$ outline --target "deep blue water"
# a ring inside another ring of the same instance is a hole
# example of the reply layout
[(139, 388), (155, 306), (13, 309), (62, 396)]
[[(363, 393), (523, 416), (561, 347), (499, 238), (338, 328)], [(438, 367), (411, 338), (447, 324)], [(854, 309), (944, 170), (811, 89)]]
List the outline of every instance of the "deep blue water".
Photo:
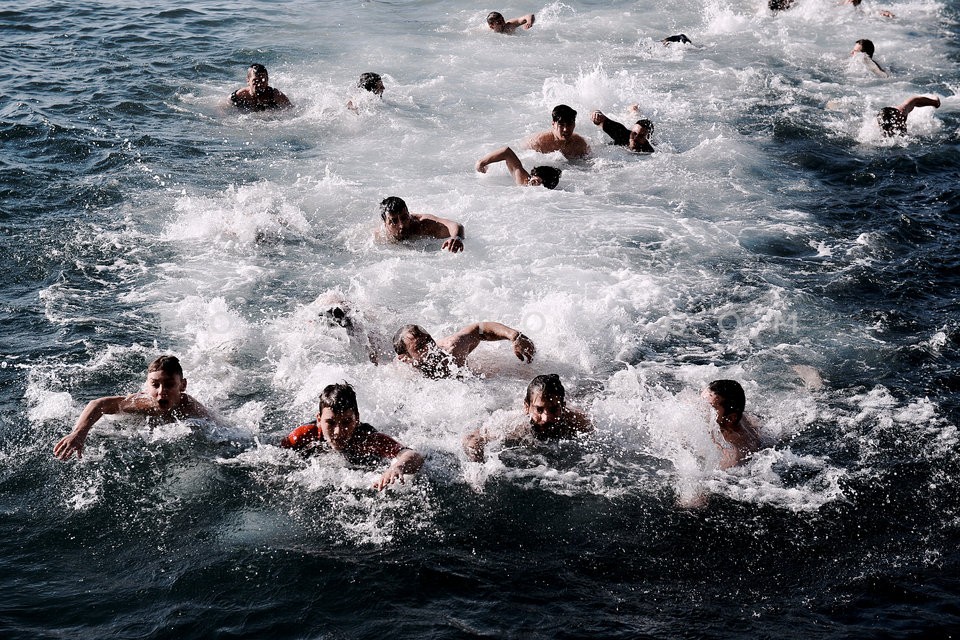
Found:
[[(0, 296), (0, 636), (7, 638), (462, 638), (951, 638), (960, 627), (959, 309), (960, 203), (958, 7), (953, 3), (895, 3), (896, 21), (837, 13), (833, 3), (802, 0), (794, 14), (772, 17), (753, 3), (559, 3), (502, 10), (538, 13), (535, 29), (508, 40), (472, 28), (489, 9), (464, 2), (199, 2), (144, 8), (125, 3), (22, 3), (0, 9), (0, 50), (8, 64), (0, 86), (0, 255), (5, 271)], [(303, 321), (317, 296), (333, 289), (356, 300), (373, 332), (385, 335), (414, 312), (440, 331), (490, 316), (521, 327), (536, 339), (544, 367), (559, 371), (598, 429), (588, 441), (506, 451), (480, 472), (461, 459), (458, 436), (496, 410), (513, 408), (532, 370), (499, 365), (493, 348), (481, 359), (487, 378), (428, 383), (357, 357), (340, 337)], [(368, 491), (369, 475), (326, 458), (304, 463), (270, 445), (310, 412), (320, 387), (343, 377), (357, 384), (363, 414), (428, 455), (420, 478), (383, 496)], [(231, 424), (154, 428), (134, 422), (98, 426), (82, 462), (59, 463), (50, 453), (89, 399), (136, 390), (147, 362), (163, 351), (181, 355), (193, 393)], [(561, 99), (574, 102), (597, 158), (565, 169), (561, 191), (528, 193), (471, 173), (480, 154), (545, 126), (542, 114)], [(744, 380), (751, 404), (767, 423), (770, 447), (732, 474), (709, 469), (689, 398), (705, 381), (723, 374)], [(425, 248), (402, 251), (370, 244), (376, 202), (387, 192), (466, 220), (468, 249), (458, 262)], [(607, 147), (585, 116), (594, 107), (615, 115), (636, 100), (658, 121), (658, 156), (634, 161)], [(287, 118), (238, 116), (221, 104), (253, 61), (262, 62), (299, 107)], [(915, 93), (939, 94), (944, 106), (911, 116), (911, 136), (891, 145), (867, 130), (872, 109)], [(873, 36), (896, 75), (884, 84), (845, 67), (852, 26)], [(342, 108), (357, 74), (372, 68), (388, 74), (384, 104), (355, 116)], [(711, 496), (700, 510), (677, 507), (677, 496), (693, 481)], [(807, 391), (789, 371), (797, 363), (817, 368), (825, 386)], [(663, 50), (657, 37), (683, 30), (702, 48)], [(827, 99), (848, 99), (842, 110), (823, 109)]]

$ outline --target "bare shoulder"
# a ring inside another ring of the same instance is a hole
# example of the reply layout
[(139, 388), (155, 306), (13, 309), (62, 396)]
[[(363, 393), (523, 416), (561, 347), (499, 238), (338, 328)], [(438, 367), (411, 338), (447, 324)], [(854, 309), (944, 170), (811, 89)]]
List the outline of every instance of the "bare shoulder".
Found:
[(548, 152), (556, 150), (555, 139), (551, 131), (544, 131), (532, 135), (525, 141), (524, 146), (535, 151), (542, 152)]
[(177, 411), (187, 418), (209, 419), (213, 419), (213, 414), (208, 410), (201, 403), (191, 396), (187, 394), (182, 394), (181, 401)]

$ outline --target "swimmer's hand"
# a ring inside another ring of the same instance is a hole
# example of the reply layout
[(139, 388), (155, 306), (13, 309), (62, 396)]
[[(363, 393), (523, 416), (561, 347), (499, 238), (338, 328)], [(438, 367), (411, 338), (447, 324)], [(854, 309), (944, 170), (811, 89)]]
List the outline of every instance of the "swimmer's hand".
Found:
[(83, 432), (73, 431), (58, 442), (54, 448), (54, 455), (59, 459), (65, 461), (69, 459), (73, 452), (76, 452), (78, 460), (82, 457), (85, 441), (87, 436), (87, 432)]
[(536, 350), (535, 346), (531, 340), (522, 333), (518, 333), (512, 342), (515, 355), (523, 362), (531, 362)]
[(595, 125), (600, 126), (606, 121), (606, 117), (600, 110), (596, 110), (591, 113), (591, 120)]
[(523, 25), (524, 29), (528, 30), (534, 25), (535, 19), (535, 14), (530, 14), (525, 17), (521, 23)]
[(380, 491), (384, 490), (388, 486), (397, 482), (404, 484), (404, 474), (402, 469), (392, 466), (386, 470), (377, 481), (373, 483), (372, 487)]
[(464, 248), (462, 238), (456, 236), (445, 240), (441, 249), (449, 251), (452, 253), (462, 252)]
[(486, 173), (488, 163), (483, 159), (480, 160), (478, 160), (475, 166), (476, 171), (482, 173)]

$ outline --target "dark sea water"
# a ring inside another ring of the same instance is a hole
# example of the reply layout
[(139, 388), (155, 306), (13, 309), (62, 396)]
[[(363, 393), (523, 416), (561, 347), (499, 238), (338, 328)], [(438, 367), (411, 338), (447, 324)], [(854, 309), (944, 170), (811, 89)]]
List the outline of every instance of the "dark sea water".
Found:
[[(0, 589), (0, 638), (945, 638), (960, 635), (960, 326), (960, 53), (957, 3), (922, 0), (875, 4), (860, 13), (826, 0), (799, 0), (796, 8), (775, 17), (758, 2), (571, 2), (490, 8), (466, 2), (198, 2), (189, 3), (25, 2), (0, 5), (0, 232)], [(471, 362), (480, 375), (453, 381), (423, 380), (385, 358), (375, 367), (344, 331), (315, 321), (330, 298), (347, 298), (375, 342), (411, 320), (442, 334), (476, 320), (500, 320), (531, 335), (539, 349), (532, 366), (510, 362), (506, 350), (484, 344)], [(312, 415), (320, 388), (344, 379), (357, 386), (362, 417), (426, 455), (422, 474), (382, 494), (368, 489), (378, 470), (351, 468), (332, 456), (303, 460), (274, 446), (281, 435)], [(153, 424), (103, 418), (89, 438), (83, 459), (60, 463), (51, 452), (91, 398), (136, 391), (150, 359), (173, 352), (183, 361), (191, 393), (223, 417), (224, 423)], [(560, 372), (574, 403), (589, 413), (598, 430), (586, 440), (495, 452), (483, 466), (465, 461), (459, 438), (498, 411), (515, 411), (533, 374)], [(549, 125), (549, 109), (561, 101), (572, 105), (595, 154), (579, 166), (548, 157), (565, 171), (558, 191), (513, 188), (504, 173), (474, 174), (475, 159)], [(742, 380), (767, 444), (741, 468), (720, 472), (697, 390), (719, 376)], [(372, 242), (379, 200), (394, 193), (418, 210), (459, 219), (468, 228), (464, 255), (444, 255), (429, 243), (404, 249)], [(297, 108), (283, 117), (235, 114), (224, 102), (252, 62), (263, 62)], [(596, 107), (623, 122), (633, 102), (656, 123), (658, 153), (641, 159), (609, 146), (587, 116)], [(942, 108), (915, 110), (905, 139), (883, 140), (872, 125), (875, 110), (916, 94), (939, 95)], [(487, 10), (538, 14), (534, 29), (507, 39), (480, 29)], [(863, 36), (872, 38), (890, 79), (874, 78), (848, 52)], [(385, 74), (384, 102), (357, 95), (356, 76), (371, 69)], [(696, 47), (662, 47), (659, 38), (683, 31)], [(796, 366), (818, 371), (822, 387), (801, 382)], [(677, 506), (696, 493), (708, 497), (700, 509)]]

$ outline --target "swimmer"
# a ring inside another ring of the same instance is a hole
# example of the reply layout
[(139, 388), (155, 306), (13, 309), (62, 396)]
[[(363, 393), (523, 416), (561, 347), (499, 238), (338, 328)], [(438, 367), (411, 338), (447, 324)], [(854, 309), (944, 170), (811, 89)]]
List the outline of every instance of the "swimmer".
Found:
[(582, 158), (590, 154), (590, 147), (586, 140), (574, 132), (577, 112), (567, 105), (557, 105), (552, 111), (552, 130), (532, 135), (524, 144), (525, 147), (541, 153), (549, 153), (560, 151), (568, 160)]
[[(882, 17), (889, 18), (896, 18), (895, 14), (887, 10), (880, 10), (876, 12)], [(859, 9), (862, 2), (862, 0), (845, 0), (844, 4), (851, 4), (854, 8)]]
[(125, 396), (103, 397), (89, 402), (77, 420), (71, 433), (60, 440), (54, 447), (54, 455), (61, 460), (67, 460), (75, 451), (78, 458), (82, 458), (85, 441), (95, 423), (104, 415), (131, 414), (155, 417), (165, 423), (192, 418), (216, 420), (215, 416), (192, 397), (185, 393), (187, 383), (178, 359), (174, 356), (166, 355), (159, 357), (149, 364), (143, 389), (139, 392)]
[(281, 91), (269, 86), (268, 72), (262, 64), (253, 64), (248, 68), (247, 79), (248, 86), (234, 91), (230, 98), (231, 103), (242, 111), (255, 112), (270, 110), (292, 108), (291, 102)]
[[(363, 89), (381, 98), (385, 89), (382, 78), (379, 74), (372, 72), (366, 72), (361, 75), (356, 87)], [(358, 108), (351, 99), (347, 104), (347, 108), (354, 111), (358, 111)]]
[(686, 35), (681, 33), (681, 34), (674, 35), (664, 38), (661, 42), (664, 46), (668, 46), (672, 43), (691, 44), (693, 43)]
[(600, 111), (592, 111), (591, 119), (594, 124), (601, 127), (606, 134), (612, 138), (614, 145), (627, 147), (634, 152), (652, 153), (656, 149), (649, 143), (649, 137), (653, 134), (654, 124), (648, 119), (639, 120), (629, 129), (619, 122), (611, 120)]
[(486, 20), (489, 28), (497, 33), (513, 34), (518, 27), (522, 26), (527, 30), (531, 28), (535, 21), (535, 14), (530, 14), (507, 21), (505, 20), (503, 15), (495, 11), (489, 13)]
[(529, 419), (525, 422), (514, 426), (502, 436), (497, 435), (495, 431), (485, 426), (468, 433), (463, 440), (463, 448), (469, 460), (476, 462), (484, 462), (484, 447), (491, 441), (499, 439), (506, 444), (517, 444), (535, 441), (571, 439), (594, 430), (588, 417), (579, 410), (568, 407), (565, 402), (565, 390), (557, 373), (535, 377), (528, 386), (524, 400), (524, 413)]
[(856, 41), (855, 46), (849, 55), (853, 56), (859, 53), (863, 54), (862, 58), (865, 65), (870, 71), (879, 77), (888, 77), (888, 73), (877, 63), (873, 59), (875, 48), (871, 40), (867, 39), (861, 39)]
[(369, 464), (382, 459), (393, 459), (392, 463), (371, 487), (381, 490), (396, 482), (404, 483), (404, 474), (414, 474), (422, 467), (424, 460), (420, 454), (384, 434), (377, 431), (369, 424), (360, 422), (358, 406), (355, 391), (348, 383), (326, 385), (320, 397), (318, 411), (314, 421), (300, 426), (284, 438), (280, 443), (281, 447), (310, 453), (332, 451), (339, 453), (351, 464)]
[(534, 167), (528, 174), (514, 151), (509, 147), (504, 147), (478, 160), (475, 167), (477, 172), (486, 173), (488, 165), (505, 161), (508, 171), (512, 174), (517, 185), (524, 186), (536, 186), (541, 185), (549, 189), (555, 189), (558, 184), (562, 171), (553, 167), (543, 165)]
[(885, 107), (878, 113), (877, 120), (884, 137), (889, 137), (906, 134), (907, 117), (914, 108), (930, 106), (938, 109), (941, 104), (939, 97), (930, 98), (925, 96), (914, 96), (897, 107)]
[(531, 362), (536, 350), (532, 341), (520, 332), (500, 323), (487, 321), (469, 325), (455, 333), (435, 341), (431, 335), (418, 325), (410, 324), (403, 326), (396, 332), (393, 342), (398, 361), (409, 364), (426, 376), (432, 378), (445, 378), (454, 376), (457, 369), (466, 367), (466, 358), (484, 341), (509, 341), (517, 358), (522, 361)]
[(726, 469), (739, 465), (751, 454), (760, 449), (760, 437), (758, 425), (744, 413), (745, 405), (745, 396), (743, 388), (738, 382), (731, 380), (714, 380), (700, 394), (716, 412), (716, 421), (724, 442), (718, 442), (712, 434), (710, 435), (721, 450), (720, 469)]
[(464, 227), (455, 221), (426, 214), (410, 214), (406, 204), (400, 197), (392, 196), (384, 199), (380, 204), (381, 218), (383, 222), (385, 235), (392, 241), (403, 241), (418, 237), (430, 237), (444, 240), (441, 249), (454, 253), (463, 251)]

